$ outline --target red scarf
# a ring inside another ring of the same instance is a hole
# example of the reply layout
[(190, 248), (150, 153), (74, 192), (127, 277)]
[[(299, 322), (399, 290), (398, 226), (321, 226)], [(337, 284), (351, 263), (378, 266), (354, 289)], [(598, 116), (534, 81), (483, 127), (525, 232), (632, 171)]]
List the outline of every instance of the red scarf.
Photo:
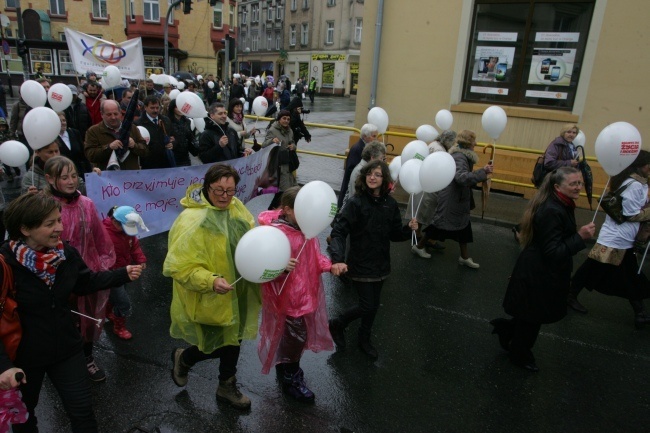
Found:
[(561, 193), (561, 192), (556, 190), (555, 193), (558, 198), (562, 204), (563, 204), (571, 209), (575, 209), (576, 205), (574, 200)]
[(34, 250), (28, 246), (22, 241), (17, 241), (11, 240), (9, 246), (15, 256), (17, 261), (26, 268), (35, 274), (51, 288), (54, 284), (55, 280), (55, 275), (58, 267), (65, 258), (63, 248), (63, 244), (60, 240), (57, 246), (44, 252)]

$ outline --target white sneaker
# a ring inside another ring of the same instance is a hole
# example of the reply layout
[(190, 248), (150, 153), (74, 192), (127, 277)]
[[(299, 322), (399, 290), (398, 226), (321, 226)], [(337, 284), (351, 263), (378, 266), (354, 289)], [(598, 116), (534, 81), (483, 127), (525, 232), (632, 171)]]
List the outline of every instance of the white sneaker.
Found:
[(431, 256), (428, 252), (427, 254), (425, 247), (421, 249), (417, 247), (417, 245), (413, 245), (411, 249), (412, 253), (421, 257), (424, 258), (428, 259), (432, 257)]
[(463, 265), (474, 269), (478, 269), (480, 266), (479, 264), (474, 262), (472, 259), (472, 258), (463, 259), (462, 257), (459, 257), (458, 261), (459, 265)]

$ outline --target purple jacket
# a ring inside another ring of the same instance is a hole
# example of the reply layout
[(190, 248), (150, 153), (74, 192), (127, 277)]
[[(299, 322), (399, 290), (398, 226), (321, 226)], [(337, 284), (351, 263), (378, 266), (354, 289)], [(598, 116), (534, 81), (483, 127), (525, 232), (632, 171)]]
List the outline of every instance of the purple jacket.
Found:
[(544, 164), (545, 169), (550, 172), (560, 167), (571, 166), (571, 161), (573, 158), (569, 143), (565, 141), (562, 137), (558, 137), (549, 144), (545, 153)]

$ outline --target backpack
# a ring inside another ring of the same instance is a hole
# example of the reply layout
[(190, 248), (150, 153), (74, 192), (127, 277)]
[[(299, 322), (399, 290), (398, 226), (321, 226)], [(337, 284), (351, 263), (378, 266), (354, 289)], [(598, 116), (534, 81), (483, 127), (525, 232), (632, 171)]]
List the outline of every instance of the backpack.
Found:
[(631, 181), (622, 185), (614, 192), (608, 191), (603, 197), (600, 205), (607, 215), (614, 220), (617, 224), (621, 224), (627, 221), (628, 218), (623, 214), (623, 208), (622, 203), (623, 201), (622, 194), (634, 180)]

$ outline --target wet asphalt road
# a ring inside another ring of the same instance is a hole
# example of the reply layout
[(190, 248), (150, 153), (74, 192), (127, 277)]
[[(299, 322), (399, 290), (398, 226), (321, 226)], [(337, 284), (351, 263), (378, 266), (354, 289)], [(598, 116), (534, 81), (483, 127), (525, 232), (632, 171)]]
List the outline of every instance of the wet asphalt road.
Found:
[[(215, 401), (217, 361), (206, 361), (192, 368), (187, 388), (176, 388), (170, 377), (171, 349), (187, 344), (169, 337), (171, 282), (160, 274), (166, 250), (166, 233), (141, 241), (150, 263), (141, 280), (129, 286), (134, 312), (127, 324), (135, 337), (126, 343), (110, 333), (110, 324), (97, 346), (96, 357), (109, 376), (107, 382), (93, 385), (95, 408), (102, 432), (126, 432), (134, 425), (156, 425), (164, 433), (247, 432), (649, 432), (650, 329), (634, 330), (632, 312), (626, 300), (585, 292), (580, 297), (590, 314), (570, 313), (564, 321), (544, 327), (534, 350), (541, 372), (534, 374), (511, 366), (491, 330), (488, 321), (502, 315), (501, 302), (509, 274), (519, 251), (507, 227), (473, 221), (475, 242), (470, 247), (471, 256), (482, 266), (476, 271), (457, 265), (458, 247), (451, 241), (446, 242), (447, 249), (427, 260), (411, 255), (409, 242), (392, 245), (393, 273), (384, 286), (381, 307), (373, 331), (373, 340), (381, 356), (375, 363), (368, 359), (356, 348), (357, 323), (348, 328), (348, 351), (342, 352), (305, 353), (302, 364), (309, 387), (316, 393), (315, 405), (304, 405), (283, 397), (274, 374), (262, 375), (254, 341), (243, 342), (237, 377), (242, 389), (252, 400), (252, 410), (243, 413)], [(69, 425), (54, 389), (46, 382), (37, 411), (42, 432), (69, 432)], [(357, 300), (352, 288), (328, 273), (324, 278), (329, 314), (336, 314)], [(270, 197), (262, 196), (248, 205), (254, 215), (267, 208)], [(576, 267), (587, 257), (584, 250), (575, 260)], [(323, 249), (325, 233), (320, 238)]]

